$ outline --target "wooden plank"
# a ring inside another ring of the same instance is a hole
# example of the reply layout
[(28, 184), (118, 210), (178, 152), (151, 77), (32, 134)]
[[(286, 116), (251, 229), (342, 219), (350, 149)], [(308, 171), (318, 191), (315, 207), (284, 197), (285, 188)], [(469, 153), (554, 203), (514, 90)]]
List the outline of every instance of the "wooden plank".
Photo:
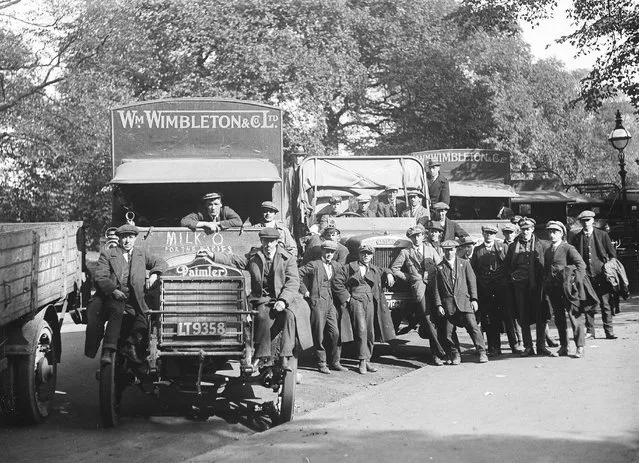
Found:
[(23, 262), (18, 264), (10, 266), (11, 267), (0, 268), (0, 284), (3, 284), (12, 282), (30, 275), (31, 271), (31, 262)]
[(32, 232), (34, 245), (33, 247), (31, 288), (31, 308), (34, 309), (37, 307), (38, 284), (37, 271), (38, 273), (39, 247), (40, 237), (35, 228)]

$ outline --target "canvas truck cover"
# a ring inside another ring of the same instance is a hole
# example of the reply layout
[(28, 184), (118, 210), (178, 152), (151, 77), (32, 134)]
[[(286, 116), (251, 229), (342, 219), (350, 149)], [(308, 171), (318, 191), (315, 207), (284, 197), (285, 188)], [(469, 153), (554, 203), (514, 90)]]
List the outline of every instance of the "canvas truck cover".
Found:
[(182, 98), (136, 103), (111, 109), (113, 177), (112, 183), (120, 185), (169, 184), (187, 184), (228, 182), (237, 183), (262, 182), (273, 183), (272, 198), (278, 205), (282, 206), (282, 133), (281, 110), (275, 107), (257, 103), (232, 100), (201, 98)]

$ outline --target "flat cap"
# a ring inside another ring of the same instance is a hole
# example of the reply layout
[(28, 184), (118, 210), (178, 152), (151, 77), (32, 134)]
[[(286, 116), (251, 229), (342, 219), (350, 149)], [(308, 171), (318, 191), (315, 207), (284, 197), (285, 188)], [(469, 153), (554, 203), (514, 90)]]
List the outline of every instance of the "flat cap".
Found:
[(258, 235), (260, 239), (279, 239), (280, 237), (279, 231), (276, 228), (272, 227), (265, 227), (260, 230)]
[(436, 202), (432, 207), (432, 209), (437, 210), (449, 210), (449, 206), (447, 203), (443, 202)]
[(423, 198), (425, 197), (424, 193), (421, 190), (417, 189), (409, 189), (411, 190), (407, 190), (407, 196), (419, 196)]
[(427, 228), (430, 230), (438, 231), (443, 233), (444, 232), (444, 228), (442, 226), (439, 222), (431, 221), (428, 224)]
[(390, 184), (386, 186), (384, 191), (388, 192), (389, 191), (395, 190), (398, 191), (399, 189), (398, 185), (394, 184)]
[(495, 234), (498, 232), (497, 226), (490, 224), (486, 224), (481, 227), (482, 232), (492, 233), (496, 233)]
[(338, 247), (338, 243), (334, 241), (330, 240), (326, 240), (321, 244), (321, 248), (325, 250), (336, 251), (337, 251)]
[(342, 198), (339, 196), (333, 196), (329, 199), (329, 203), (332, 204), (339, 204), (342, 202)]
[(335, 231), (338, 233), (340, 233), (339, 228), (338, 230), (334, 223), (330, 223), (322, 230), (321, 235), (321, 236), (325, 236), (331, 232), (331, 231)]
[(425, 228), (420, 224), (414, 225), (416, 226), (411, 227), (407, 230), (406, 235), (408, 237), (421, 233), (425, 233)]
[(469, 245), (474, 245), (476, 244), (475, 239), (470, 236), (471, 235), (467, 235), (460, 238), (459, 239), (459, 244), (460, 246)]
[(520, 229), (526, 229), (535, 228), (536, 222), (534, 219), (526, 217), (521, 218), (521, 219), (518, 224)]
[(456, 248), (460, 245), (459, 244), (456, 240), (446, 240), (442, 242), (441, 246), (443, 249), (450, 248)]
[(587, 220), (595, 217), (595, 213), (592, 211), (588, 210), (584, 210), (578, 215), (577, 219), (580, 220)]
[(215, 192), (211, 192), (202, 196), (202, 200), (204, 201), (209, 200), (221, 199), (222, 197), (223, 196), (219, 193)]
[(365, 244), (362, 244), (359, 249), (359, 253), (369, 253), (374, 254), (374, 250), (375, 251), (373, 246)]
[(563, 233), (563, 235), (566, 235), (566, 229), (564, 225), (561, 222), (557, 221), (549, 221), (546, 225), (546, 230), (557, 230)]
[(136, 226), (129, 224), (125, 224), (116, 229), (116, 233), (118, 236), (129, 235), (133, 235), (137, 236), (139, 232)]
[(279, 210), (272, 201), (265, 201), (261, 203), (261, 208), (264, 209), (274, 210), (275, 212), (279, 212)]
[(428, 165), (429, 167), (440, 166), (441, 166), (441, 162), (437, 160), (431, 158), (430, 160), (429, 158)]
[(357, 201), (358, 203), (369, 202), (371, 201), (371, 196), (369, 195), (364, 194), (357, 197)]
[(517, 226), (513, 224), (509, 223), (502, 226), (502, 232), (513, 233), (517, 231)]

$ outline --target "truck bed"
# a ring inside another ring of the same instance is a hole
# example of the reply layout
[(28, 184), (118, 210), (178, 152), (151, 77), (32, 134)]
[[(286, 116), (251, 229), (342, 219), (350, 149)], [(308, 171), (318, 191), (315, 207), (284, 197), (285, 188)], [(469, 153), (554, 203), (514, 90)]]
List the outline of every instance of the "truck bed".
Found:
[(84, 246), (82, 230), (82, 222), (42, 223), (0, 223), (0, 327), (37, 309), (63, 299), (69, 293), (80, 287), (82, 278), (82, 250)]

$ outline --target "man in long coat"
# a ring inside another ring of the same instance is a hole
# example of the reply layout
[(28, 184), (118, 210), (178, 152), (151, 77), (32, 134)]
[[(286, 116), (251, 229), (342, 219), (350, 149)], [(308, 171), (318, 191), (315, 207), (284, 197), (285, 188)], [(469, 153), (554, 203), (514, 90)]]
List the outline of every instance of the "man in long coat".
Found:
[[(103, 250), (98, 260), (94, 281), (98, 294), (102, 301), (98, 322), (100, 326), (87, 331), (101, 336), (103, 322), (108, 321), (104, 335), (101, 363), (112, 363), (112, 353), (118, 349), (118, 343), (121, 333), (124, 312), (134, 316), (130, 337), (126, 335), (121, 352), (135, 362), (140, 362), (138, 351), (142, 353), (146, 346), (148, 325), (146, 314), (149, 310), (145, 297), (145, 289), (152, 288), (160, 274), (167, 270), (168, 266), (164, 260), (148, 253), (135, 245), (138, 233), (137, 227), (127, 224), (118, 228), (116, 232), (120, 241), (119, 246)], [(146, 280), (146, 269), (151, 275)]]
[(280, 232), (271, 227), (260, 230), (259, 235), (262, 247), (253, 249), (245, 256), (217, 252), (205, 251), (216, 262), (249, 271), (251, 279), (251, 290), (249, 301), (257, 312), (254, 338), (256, 346), (255, 359), (269, 362), (271, 358), (271, 340), (281, 331), (282, 335), (279, 355), (282, 366), (288, 370), (288, 360), (292, 356), (296, 343), (296, 335), (302, 350), (310, 348), (313, 344), (310, 323), (310, 310), (307, 303), (299, 293), (300, 281), (295, 258), (278, 244)]
[(428, 163), (428, 170), (427, 175), (430, 200), (431, 204), (442, 202), (450, 205), (450, 188), (448, 179), (440, 173), (441, 163), (438, 161), (430, 159)]
[[(314, 260), (303, 266), (299, 270), (301, 282), (300, 287), (300, 292), (309, 302), (311, 313), (311, 323), (314, 345), (319, 372), (329, 374), (331, 369), (338, 371), (348, 370), (340, 364), (341, 352), (340, 335), (338, 310), (334, 303), (334, 297), (332, 289), (332, 280), (342, 267), (339, 263), (333, 260), (333, 256), (337, 249), (337, 243), (328, 240), (321, 244), (323, 254), (321, 258)], [(327, 366), (327, 352), (324, 346), (324, 342), (328, 340), (330, 360)]]
[[(613, 314), (611, 306), (611, 287), (604, 274), (604, 264), (609, 260), (616, 257), (616, 251), (607, 232), (594, 227), (594, 211), (583, 211), (578, 217), (583, 229), (572, 238), (571, 243), (583, 258), (587, 267), (587, 275), (598, 296), (598, 302), (601, 309), (601, 316), (606, 339), (616, 339), (613, 329)], [(587, 324), (594, 335), (594, 307), (587, 310)]]
[(375, 248), (369, 245), (362, 245), (359, 250), (359, 260), (343, 266), (333, 280), (333, 290), (340, 303), (348, 306), (348, 311), (352, 321), (353, 333), (359, 360), (359, 374), (378, 371), (370, 362), (375, 341), (388, 342), (396, 338), (390, 312), (387, 306), (383, 291), (384, 279), (389, 287), (394, 285), (394, 279), (389, 269), (383, 269), (372, 264), (371, 263)]
[(468, 333), (478, 353), (480, 363), (488, 362), (484, 338), (477, 324), (475, 314), (478, 309), (476, 279), (470, 263), (467, 259), (461, 259), (456, 256), (456, 250), (458, 243), (454, 240), (447, 240), (442, 243), (444, 257), (437, 267), (435, 298), (435, 304), (443, 320), (439, 325), (439, 337), (453, 365), (461, 364), (461, 357), (453, 336), (456, 326), (463, 326)]

